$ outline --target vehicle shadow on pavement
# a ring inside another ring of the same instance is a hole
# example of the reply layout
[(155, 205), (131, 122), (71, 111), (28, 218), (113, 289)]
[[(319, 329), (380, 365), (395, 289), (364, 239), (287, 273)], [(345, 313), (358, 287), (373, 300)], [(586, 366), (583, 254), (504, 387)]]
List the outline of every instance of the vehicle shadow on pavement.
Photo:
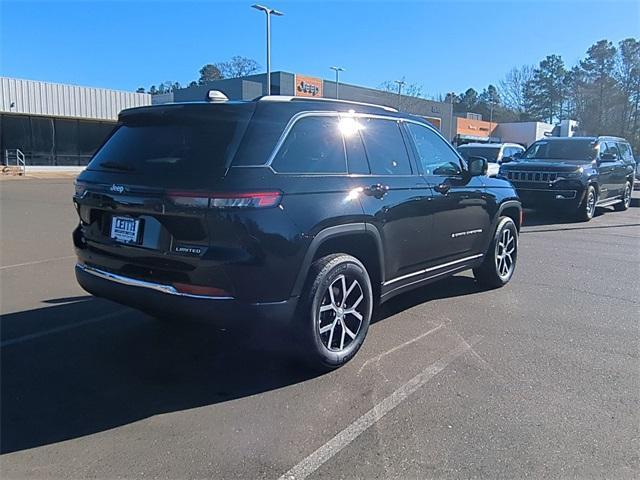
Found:
[(484, 287), (480, 286), (472, 276), (456, 275), (445, 280), (433, 283), (421, 288), (416, 289), (403, 294), (396, 297), (383, 304), (374, 314), (372, 323), (384, 320), (399, 313), (409, 309), (434, 300), (468, 295), (488, 290)]
[[(524, 212), (524, 216), (523, 227), (541, 226), (548, 225), (565, 224), (569, 225), (585, 223), (584, 222), (573, 217), (569, 213), (560, 211), (551, 211), (526, 209)], [(604, 213), (603, 209), (597, 208), (594, 218), (598, 217)]]
[[(3, 342), (39, 331), (86, 321), (89, 316), (107, 315), (109, 319), (79, 326), (10, 345), (2, 349), (0, 453), (8, 453), (59, 442), (97, 433), (159, 414), (214, 404), (261, 393), (308, 380), (318, 375), (292, 363), (289, 358), (268, 347), (275, 343), (263, 332), (259, 338), (221, 330), (212, 326), (189, 322), (185, 323), (156, 321), (142, 314), (99, 299), (87, 297), (46, 301), (54, 306), (2, 316)], [(379, 321), (431, 300), (475, 293), (482, 290), (471, 277), (457, 276), (397, 297), (384, 304), (372, 320)], [(17, 325), (27, 325), (30, 332), (19, 329)]]
[(93, 317), (108, 314), (105, 304), (115, 315), (111, 318), (2, 347), (0, 453), (8, 453), (89, 435), (134, 422), (158, 414), (183, 410), (223, 402), (264, 392), (300, 382), (312, 377), (312, 373), (294, 365), (285, 357), (264, 349), (255, 348), (256, 341), (203, 324), (156, 321), (140, 313), (100, 300), (87, 297), (75, 302), (2, 316), (3, 342), (15, 338), (16, 324), (27, 324), (32, 332), (18, 331), (22, 336), (57, 327), (51, 318), (66, 324), (87, 320), (88, 310), (93, 304)]

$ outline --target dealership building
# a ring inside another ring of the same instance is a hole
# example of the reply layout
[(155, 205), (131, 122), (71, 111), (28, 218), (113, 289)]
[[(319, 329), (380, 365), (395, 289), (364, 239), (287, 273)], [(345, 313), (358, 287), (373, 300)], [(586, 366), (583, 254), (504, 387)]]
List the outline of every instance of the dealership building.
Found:
[[(434, 125), (446, 138), (451, 139), (455, 134), (452, 104), (439, 102), (366, 87), (342, 83), (336, 86), (337, 82), (295, 73), (279, 71), (271, 74), (271, 95), (298, 96), (312, 98), (337, 98), (344, 100), (389, 106), (424, 118)], [(221, 91), (231, 100), (251, 100), (266, 93), (266, 74), (257, 74), (239, 78), (218, 80), (203, 86), (197, 86), (180, 89), (168, 94), (153, 96), (153, 103), (179, 102), (205, 100), (208, 90), (213, 89)]]
[(27, 165), (86, 165), (90, 157), (101, 144), (116, 123), (118, 114), (122, 109), (152, 104), (151, 95), (122, 91), (2, 77), (0, 77), (0, 149), (3, 164), (15, 162), (18, 150), (23, 155)]
[[(244, 77), (214, 81), (205, 85), (185, 88), (166, 94), (153, 95), (106, 89), (0, 77), (0, 145), (3, 164), (15, 162), (17, 150), (23, 154), (27, 165), (85, 165), (116, 123), (119, 112), (127, 108), (172, 102), (205, 101), (209, 89), (221, 90), (230, 100), (252, 100), (265, 94), (267, 74), (257, 74)], [(452, 104), (419, 98), (382, 90), (342, 83), (301, 74), (279, 71), (271, 73), (271, 94), (277, 95), (346, 100), (388, 106), (422, 117), (433, 125), (449, 140), (486, 141), (506, 140), (507, 135), (500, 135), (500, 125), (476, 119), (463, 119), (454, 117)]]

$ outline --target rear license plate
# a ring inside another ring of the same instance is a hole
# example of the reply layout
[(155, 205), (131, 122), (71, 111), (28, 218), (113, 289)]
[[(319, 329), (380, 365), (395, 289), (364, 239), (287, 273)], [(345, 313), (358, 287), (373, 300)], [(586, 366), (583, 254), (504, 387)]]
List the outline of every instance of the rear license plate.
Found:
[(139, 236), (139, 229), (140, 221), (129, 217), (121, 217), (115, 216), (112, 218), (111, 231), (111, 238), (119, 242), (126, 243), (137, 243)]

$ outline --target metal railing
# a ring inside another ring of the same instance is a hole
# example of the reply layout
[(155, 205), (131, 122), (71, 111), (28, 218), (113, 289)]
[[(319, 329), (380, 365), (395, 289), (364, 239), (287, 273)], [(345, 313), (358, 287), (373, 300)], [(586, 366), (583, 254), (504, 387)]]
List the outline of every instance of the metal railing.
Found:
[(26, 165), (25, 156), (23, 152), (19, 149), (5, 149), (5, 166), (10, 167), (14, 166), (21, 170), (23, 175), (26, 174)]

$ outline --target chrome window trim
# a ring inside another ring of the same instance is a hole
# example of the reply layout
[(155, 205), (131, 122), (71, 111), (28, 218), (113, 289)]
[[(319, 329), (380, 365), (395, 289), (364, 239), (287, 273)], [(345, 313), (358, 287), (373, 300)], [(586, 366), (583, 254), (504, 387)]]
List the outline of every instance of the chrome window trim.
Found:
[[(231, 165), (231, 168), (269, 168), (274, 174), (291, 175), (326, 176), (346, 176), (355, 175), (348, 172), (348, 159), (345, 150), (345, 158), (347, 171), (343, 173), (284, 172), (279, 172), (273, 168), (272, 164), (294, 125), (300, 120), (307, 117), (319, 116), (347, 118), (367, 118), (389, 120), (397, 122), (401, 127), (403, 123), (412, 123), (429, 129), (443, 140), (459, 160), (463, 169), (467, 166), (466, 162), (463, 158), (457, 151), (435, 127), (426, 121), (422, 121), (415, 119), (382, 114), (358, 112), (348, 112), (317, 110), (308, 110), (296, 113), (289, 120), (265, 163), (258, 165)], [(376, 174), (372, 173), (364, 174), (356, 174), (363, 177), (425, 177), (421, 172), (416, 172), (409, 174), (398, 175), (388, 174)], [(413, 138), (409, 139), (414, 142)]]
[(414, 272), (394, 278), (390, 280), (384, 282), (383, 285), (386, 286), (399, 281), (419, 275), (420, 275), (443, 268), (447, 267), (479, 258), (485, 255), (481, 253), (474, 255), (470, 256), (443, 264), (431, 267)]
[(106, 280), (129, 286), (144, 288), (161, 292), (167, 294), (184, 297), (215, 300), (231, 300), (235, 298), (229, 296), (213, 296), (190, 294), (179, 292), (172, 285), (168, 285), (136, 279), (116, 274), (85, 265), (77, 262), (76, 267), (87, 273)]
[[(275, 174), (298, 175), (308, 175), (312, 176), (323, 175), (334, 175), (347, 176), (351, 174), (348, 171), (348, 160), (345, 155), (347, 171), (344, 173), (334, 173), (284, 172), (279, 172), (273, 168), (272, 164), (293, 127), (300, 120), (307, 117), (321, 116), (345, 118), (363, 118), (378, 119), (394, 121), (401, 125), (403, 123), (412, 123), (429, 129), (441, 138), (452, 150), (456, 156), (464, 162), (459, 154), (450, 146), (448, 141), (433, 126), (428, 123), (409, 118), (405, 118), (388, 115), (371, 113), (355, 112), (323, 111), (303, 111), (297, 113), (291, 117), (278, 140), (266, 163), (261, 165), (242, 165), (237, 167), (269, 167)], [(357, 174), (362, 176), (377, 177), (381, 176), (396, 177), (410, 177), (423, 176), (418, 172), (410, 174), (396, 175), (391, 174), (387, 175), (381, 175), (372, 173), (366, 174)]]

